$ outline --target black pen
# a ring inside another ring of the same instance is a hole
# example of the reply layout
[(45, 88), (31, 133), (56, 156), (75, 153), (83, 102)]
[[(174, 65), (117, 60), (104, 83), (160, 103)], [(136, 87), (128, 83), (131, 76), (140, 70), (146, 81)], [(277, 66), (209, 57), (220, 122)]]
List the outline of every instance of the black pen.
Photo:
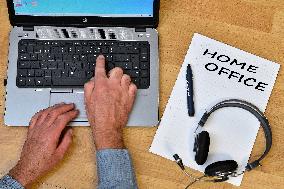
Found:
[(190, 117), (193, 117), (195, 112), (194, 106), (193, 95), (193, 77), (192, 70), (190, 64), (188, 64), (187, 69), (186, 77), (187, 87), (187, 99), (188, 113)]

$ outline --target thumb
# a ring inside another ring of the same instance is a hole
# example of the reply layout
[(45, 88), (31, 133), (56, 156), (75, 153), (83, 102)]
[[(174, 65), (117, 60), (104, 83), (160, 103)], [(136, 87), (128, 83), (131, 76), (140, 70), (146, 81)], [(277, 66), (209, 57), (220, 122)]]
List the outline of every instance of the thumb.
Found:
[(60, 144), (58, 146), (55, 152), (55, 157), (56, 155), (55, 159), (59, 160), (63, 159), (64, 156), (70, 146), (72, 142), (73, 133), (72, 129), (69, 129), (64, 135), (62, 140)]

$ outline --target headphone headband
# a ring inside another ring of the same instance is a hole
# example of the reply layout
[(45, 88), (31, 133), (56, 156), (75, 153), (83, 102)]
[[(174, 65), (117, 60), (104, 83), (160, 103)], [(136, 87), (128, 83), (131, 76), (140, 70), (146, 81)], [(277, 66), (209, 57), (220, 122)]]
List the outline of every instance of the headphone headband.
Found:
[(246, 169), (248, 171), (249, 171), (259, 166), (260, 166), (260, 161), (267, 155), (271, 148), (272, 144), (272, 135), (271, 128), (267, 119), (263, 113), (254, 105), (248, 102), (241, 100), (235, 99), (231, 99), (229, 100), (225, 100), (221, 102), (220, 102), (214, 106), (207, 112), (206, 111), (197, 125), (203, 127), (208, 119), (212, 113), (222, 108), (227, 107), (235, 107), (243, 109), (253, 114), (259, 121), (260, 122), (265, 134), (266, 142), (266, 148), (263, 154), (256, 160), (252, 162), (247, 164)]

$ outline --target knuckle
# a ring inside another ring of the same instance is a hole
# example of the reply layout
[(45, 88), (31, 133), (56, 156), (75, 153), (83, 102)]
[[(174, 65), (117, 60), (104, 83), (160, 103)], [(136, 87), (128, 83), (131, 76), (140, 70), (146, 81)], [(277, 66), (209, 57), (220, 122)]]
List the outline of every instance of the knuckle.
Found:
[(88, 88), (90, 85), (90, 81), (88, 81), (88, 82), (84, 84), (84, 88)]
[(49, 111), (43, 111), (41, 114), (42, 117), (46, 117), (48, 115)]
[(114, 73), (123, 73), (123, 72), (122, 68), (118, 67), (115, 67), (113, 70)]
[(58, 116), (58, 121), (60, 122), (64, 122), (68, 119), (67, 118), (66, 114), (65, 114)]
[(130, 81), (131, 79), (131, 77), (129, 75), (125, 74), (124, 73), (123, 77), (125, 80)]
[(130, 86), (133, 90), (137, 90), (137, 86), (133, 83), (132, 82)]
[(88, 81), (88, 82), (84, 84), (85, 89), (86, 88), (88, 88), (92, 87), (92, 81)]
[(39, 113), (35, 113), (37, 114), (33, 115), (30, 121), (30, 123), (34, 121), (39, 115)]
[(52, 118), (57, 116), (58, 112), (57, 110), (53, 110), (49, 112), (48, 117), (52, 117)]

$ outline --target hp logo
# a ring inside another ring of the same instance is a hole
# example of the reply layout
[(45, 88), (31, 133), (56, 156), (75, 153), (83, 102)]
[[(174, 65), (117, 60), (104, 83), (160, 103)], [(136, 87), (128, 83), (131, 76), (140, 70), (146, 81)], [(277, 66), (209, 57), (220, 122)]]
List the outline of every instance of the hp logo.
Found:
[(83, 18), (83, 23), (87, 23), (88, 22), (87, 18)]

